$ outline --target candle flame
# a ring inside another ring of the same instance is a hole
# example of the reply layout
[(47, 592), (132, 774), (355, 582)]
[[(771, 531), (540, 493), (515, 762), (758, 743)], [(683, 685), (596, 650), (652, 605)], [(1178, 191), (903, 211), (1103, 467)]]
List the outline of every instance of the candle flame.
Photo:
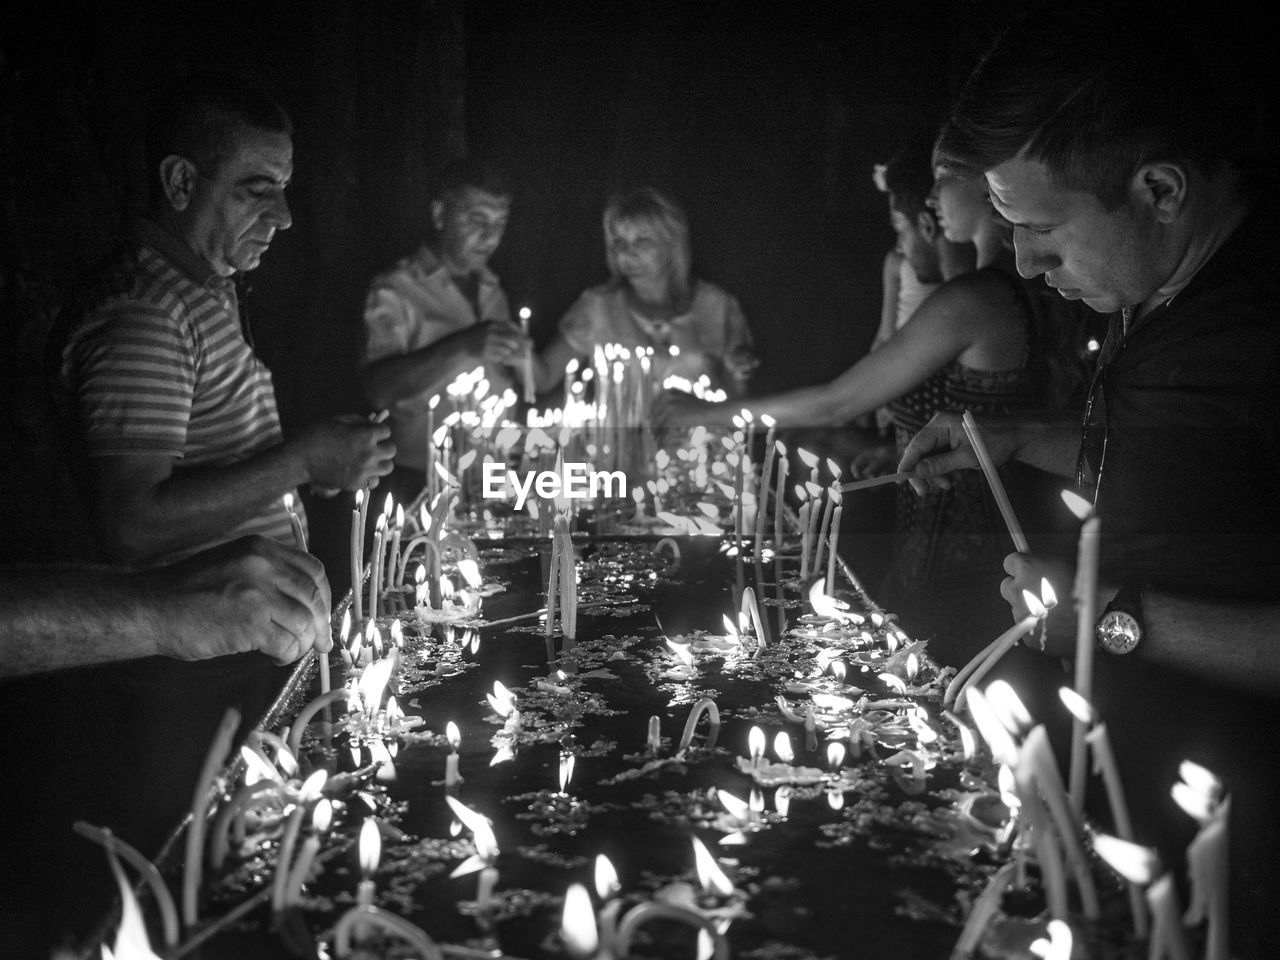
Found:
[(686, 644), (678, 644), (668, 639), (666, 644), (675, 657), (678, 663), (684, 666), (691, 667), (694, 663), (694, 658), (690, 647)]
[(1001, 796), (1002, 801), (1011, 810), (1021, 806), (1021, 801), (1017, 792), (1016, 779), (1011, 767), (1006, 764), (1000, 764), (997, 775), (997, 783)]
[(1011, 764), (1016, 763), (1018, 751), (1011, 734), (999, 719), (985, 696), (974, 687), (969, 687), (965, 694), (970, 713), (981, 735), (987, 743), (996, 762)]
[(508, 717), (516, 707), (516, 697), (501, 681), (494, 680), (494, 693), (487, 695), (490, 705), (499, 716)]
[(1045, 606), (1040, 599), (1029, 591), (1023, 589), (1022, 596), (1025, 604), (1028, 610), (1029, 615), (1039, 618), (1044, 617), (1047, 611)]
[(1180, 808), (1186, 813), (1201, 823), (1207, 822), (1211, 815), (1214, 808), (1210, 798), (1195, 788), (1183, 782), (1179, 782), (1174, 784), (1171, 790), (1171, 795)]
[(1073, 935), (1071, 929), (1065, 922), (1056, 919), (1049, 921), (1047, 928), (1049, 935), (1049, 939), (1038, 938), (1030, 944), (1030, 951), (1044, 960), (1070, 960), (1073, 944)]
[(283, 496), (283, 504), (285, 509), (290, 513), (294, 513), (294, 498), (292, 493), (287, 492)]
[(992, 682), (985, 690), (985, 696), (989, 705), (1001, 723), (1009, 733), (1016, 736), (1031, 727), (1032, 719), (1024, 704), (1011, 685), (1003, 679)]
[(315, 771), (305, 780), (300, 790), (298, 802), (302, 804), (311, 803), (319, 799), (328, 778), (328, 772), (322, 768)]
[(765, 808), (765, 803), (763, 795), (758, 787), (753, 786), (749, 795), (748, 805), (751, 813), (757, 815), (763, 812)]
[(822, 577), (815, 581), (810, 587), (808, 599), (815, 614), (819, 616), (840, 620), (848, 619), (846, 612), (849, 608), (848, 602), (826, 595), (826, 578)]
[(736, 820), (745, 822), (749, 820), (750, 814), (750, 808), (748, 803), (724, 790), (716, 790), (717, 798), (726, 811)]
[(902, 695), (907, 692), (905, 682), (899, 677), (893, 674), (887, 673), (882, 673), (878, 675), (878, 679), (893, 692), (897, 694)]
[[(722, 614), (722, 623), (725, 629), (725, 635), (732, 639), (740, 639), (739, 629), (735, 627), (732, 621), (727, 614)], [(744, 632), (747, 628), (746, 617), (741, 611), (739, 614), (739, 625)]]
[(566, 893), (560, 931), (567, 950), (572, 956), (583, 958), (594, 956), (600, 943), (589, 893), (584, 885), (578, 884), (571, 884)]
[(827, 799), (829, 807), (834, 811), (838, 811), (842, 809), (844, 805), (844, 795), (842, 791), (838, 789), (827, 790)]
[(272, 780), (277, 782), (281, 780), (280, 772), (256, 751), (243, 744), (240, 748), (240, 755), (245, 765), (243, 780), (247, 786), (264, 780)]
[(455, 722), (451, 720), (446, 724), (446, 738), (452, 750), (456, 752), (460, 745), (461, 738), (459, 729)]
[(477, 562), (471, 558), (459, 559), (456, 565), (465, 582), (473, 589), (478, 589), (482, 583), (482, 579)]
[(847, 674), (847, 664), (842, 660), (834, 660), (830, 665), (830, 672), (837, 681), (843, 683)]
[[(382, 696), (389, 682), (393, 663), (388, 659), (380, 659), (374, 661), (365, 667), (357, 684), (357, 690), (361, 699), (364, 712), (370, 716), (376, 713), (381, 704)], [(380, 640), (375, 630), (375, 640), (380, 644)]]
[(569, 752), (561, 753), (559, 768), (559, 775), (560, 793), (564, 793), (568, 784), (572, 777), (573, 770), (575, 765), (575, 755)]
[(692, 837), (696, 868), (699, 882), (704, 892), (724, 897), (732, 895), (734, 891), (734, 886), (727, 876), (723, 873), (712, 855), (697, 837)]
[(914, 681), (919, 671), (919, 660), (916, 654), (913, 652), (907, 655), (905, 667), (906, 677), (908, 681)]
[(352, 616), (350, 607), (348, 607), (343, 616), (341, 624), (339, 642), (344, 646), (346, 645), (350, 635), (352, 627)]
[(758, 760), (763, 756), (766, 744), (766, 736), (763, 730), (758, 726), (753, 726), (749, 733), (748, 740), (749, 752), (753, 761)]
[(1092, 506), (1087, 500), (1070, 490), (1063, 490), (1060, 495), (1063, 502), (1068, 508), (1079, 520), (1084, 521), (1092, 511)]
[(1041, 599), (1043, 604), (1046, 609), (1050, 609), (1056, 605), (1058, 601), (1056, 592), (1047, 578), (1042, 578), (1041, 585)]
[(322, 833), (327, 832), (331, 824), (332, 818), (332, 803), (327, 799), (321, 799), (316, 805), (312, 814), (312, 827), (318, 833)]
[(1125, 879), (1135, 884), (1144, 885), (1150, 883), (1160, 870), (1160, 861), (1155, 850), (1108, 834), (1094, 833), (1092, 840), (1093, 849), (1107, 864)]
[(774, 752), (783, 763), (791, 763), (794, 759), (794, 754), (788, 734), (784, 731), (777, 734), (774, 741)]
[(601, 900), (607, 900), (616, 895), (620, 890), (620, 885), (617, 873), (610, 859), (605, 854), (598, 854), (595, 861), (594, 876), (596, 892)]
[(361, 871), (367, 878), (376, 871), (381, 856), (381, 837), (377, 824), (374, 819), (370, 818), (365, 820), (362, 826), (359, 838), (359, 860)]
[(799, 448), (797, 452), (803, 463), (811, 469), (817, 466), (819, 459), (818, 455), (809, 451), (804, 448)]
[(836, 741), (828, 744), (827, 751), (828, 762), (831, 770), (838, 770), (842, 765), (844, 761), (846, 753), (846, 748), (843, 742)]
[(1183, 760), (1179, 766), (1179, 774), (1183, 782), (1193, 789), (1207, 798), (1212, 802), (1216, 802), (1222, 795), (1222, 782), (1218, 777), (1206, 768), (1190, 760)]
[(1084, 724), (1092, 724), (1096, 719), (1096, 714), (1088, 701), (1076, 691), (1068, 687), (1061, 687), (1059, 691), (1059, 696), (1062, 702), (1073, 716)]

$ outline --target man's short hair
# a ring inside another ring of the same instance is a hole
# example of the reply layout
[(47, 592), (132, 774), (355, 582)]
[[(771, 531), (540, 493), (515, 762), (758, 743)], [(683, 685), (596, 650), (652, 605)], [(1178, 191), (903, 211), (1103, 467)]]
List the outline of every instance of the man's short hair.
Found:
[(506, 170), (501, 164), (490, 158), (466, 157), (449, 162), (440, 172), (434, 198), (442, 202), (470, 187), (495, 197), (510, 199), (513, 195), (512, 185)]
[(934, 183), (931, 142), (920, 139), (905, 144), (883, 165), (876, 167), (876, 182), (879, 189), (888, 194), (891, 207), (914, 222), (919, 213), (930, 213), (927, 202)]
[(1168, 11), (1144, 16), (1144, 4), (1037, 3), (1013, 22), (988, 51), (962, 89), (938, 142), (938, 157), (945, 162), (985, 172), (1019, 155), (1043, 163), (1059, 186), (1091, 193), (1110, 209), (1122, 203), (1131, 175), (1144, 163), (1155, 161), (1181, 162), (1208, 173), (1224, 161), (1226, 109), (1184, 37), (1165, 36)]
[(148, 121), (146, 137), (146, 160), (150, 176), (152, 202), (162, 199), (162, 188), (156, 175), (161, 162), (170, 155), (182, 156), (193, 163), (202, 176), (212, 179), (235, 147), (237, 134), (245, 129), (292, 135), (292, 123), (283, 108), (252, 83), (234, 74), (209, 72), (190, 75), (168, 89), (153, 109)]

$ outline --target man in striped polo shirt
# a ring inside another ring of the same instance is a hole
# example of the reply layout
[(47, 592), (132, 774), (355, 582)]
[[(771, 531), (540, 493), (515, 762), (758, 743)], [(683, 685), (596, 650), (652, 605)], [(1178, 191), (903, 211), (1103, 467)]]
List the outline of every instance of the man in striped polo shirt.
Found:
[(106, 557), (135, 566), (170, 561), (209, 545), (250, 533), (291, 541), (291, 522), (282, 498), (304, 482), (327, 488), (355, 489), (390, 471), (394, 449), (387, 426), (352, 416), (314, 424), (285, 441), (282, 436), (270, 372), (256, 355), (242, 328), (232, 275), (256, 268), (275, 234), (292, 224), (284, 193), (292, 175), (291, 123), (281, 108), (255, 88), (232, 76), (202, 75), (180, 83), (153, 112), (148, 125), (147, 158), (152, 190), (151, 215), (137, 223), (129, 245), (85, 289), (63, 323), (69, 332), (62, 351), (61, 380), (83, 438), (81, 479)]

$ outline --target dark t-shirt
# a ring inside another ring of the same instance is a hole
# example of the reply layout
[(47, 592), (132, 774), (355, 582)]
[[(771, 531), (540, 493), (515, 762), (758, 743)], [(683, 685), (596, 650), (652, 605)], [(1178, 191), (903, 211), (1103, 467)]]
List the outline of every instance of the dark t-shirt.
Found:
[[(1280, 599), (1280, 314), (1274, 280), (1280, 258), (1274, 222), (1255, 211), (1172, 301), (1134, 322), (1101, 375), (1106, 396), (1107, 446), (1097, 503), (1103, 529), (1103, 579), (1113, 582), (1137, 580), (1172, 591), (1218, 598)], [(1108, 338), (1120, 336), (1118, 316)]]

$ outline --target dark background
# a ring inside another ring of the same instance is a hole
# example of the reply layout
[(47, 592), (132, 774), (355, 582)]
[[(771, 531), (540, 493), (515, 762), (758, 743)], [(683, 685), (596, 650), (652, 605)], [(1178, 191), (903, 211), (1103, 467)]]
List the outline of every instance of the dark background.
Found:
[[(113, 246), (121, 226), (146, 196), (140, 146), (145, 116), (156, 93), (191, 69), (228, 68), (254, 77), (290, 111), (297, 125), (292, 229), (278, 239), (257, 272), (247, 304), (260, 352), (273, 370), (286, 430), (315, 417), (365, 409), (355, 381), (356, 345), (364, 293), (371, 275), (412, 249), (425, 232), (431, 178), (444, 161), (469, 150), (507, 160), (518, 185), (511, 228), (493, 263), (514, 303), (532, 307), (534, 336), (544, 342), (580, 290), (605, 278), (599, 212), (611, 189), (650, 181), (682, 199), (691, 217), (696, 271), (739, 296), (763, 359), (756, 391), (829, 379), (866, 351), (878, 319), (881, 257), (892, 240), (884, 203), (869, 175), (910, 134), (935, 128), (951, 95), (1017, 3), (1006, 1), (750, 4), (708, 0), (684, 3), (419, 0), (122, 4), (80, 7), (12, 2), (0, 17), (0, 191), (4, 228), (0, 251), (0, 499), (0, 560), (78, 554), (81, 528), (52, 449), (40, 403), (42, 336), (70, 280)], [(1243, 92), (1256, 85), (1256, 73), (1232, 44), (1188, 20), (1188, 37), (1211, 49)], [(310, 505), (318, 549), (341, 548), (350, 496)], [(1261, 130), (1269, 124), (1275, 102), (1254, 92), (1248, 98)], [(1214, 8), (1209, 28), (1246, 26)]]

